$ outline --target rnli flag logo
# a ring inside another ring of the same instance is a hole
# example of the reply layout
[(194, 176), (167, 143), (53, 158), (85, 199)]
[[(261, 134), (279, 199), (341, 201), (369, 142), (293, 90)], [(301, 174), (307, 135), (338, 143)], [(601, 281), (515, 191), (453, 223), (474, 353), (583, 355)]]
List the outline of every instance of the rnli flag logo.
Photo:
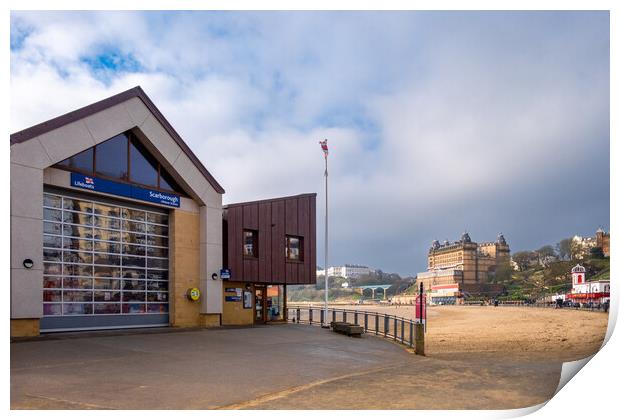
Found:
[(87, 177), (85, 177), (85, 183), (87, 184), (94, 185), (94, 181), (93, 178)]

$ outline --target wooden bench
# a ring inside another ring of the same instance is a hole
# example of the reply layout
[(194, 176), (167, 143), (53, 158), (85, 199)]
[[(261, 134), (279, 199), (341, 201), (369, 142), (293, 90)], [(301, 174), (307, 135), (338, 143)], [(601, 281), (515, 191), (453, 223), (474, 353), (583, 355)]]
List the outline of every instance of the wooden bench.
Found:
[(332, 321), (330, 324), (334, 332), (335, 332), (355, 337), (360, 337), (364, 332), (364, 328), (356, 324), (352, 324), (347, 322)]

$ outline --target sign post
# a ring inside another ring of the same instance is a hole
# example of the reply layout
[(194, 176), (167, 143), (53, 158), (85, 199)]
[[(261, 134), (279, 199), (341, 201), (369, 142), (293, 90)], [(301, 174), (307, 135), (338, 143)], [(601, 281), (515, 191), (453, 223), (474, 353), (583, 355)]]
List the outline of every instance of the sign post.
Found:
[(425, 355), (424, 344), (424, 337), (426, 330), (426, 301), (424, 293), (424, 285), (420, 283), (420, 287), (418, 295), (416, 298), (415, 319), (416, 322), (415, 327), (415, 354), (421, 355)]

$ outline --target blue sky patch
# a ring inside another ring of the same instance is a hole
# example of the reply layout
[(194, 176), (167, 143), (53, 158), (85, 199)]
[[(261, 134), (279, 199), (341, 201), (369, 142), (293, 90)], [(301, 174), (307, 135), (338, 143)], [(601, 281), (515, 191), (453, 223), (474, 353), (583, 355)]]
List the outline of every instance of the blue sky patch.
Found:
[(10, 33), (10, 50), (13, 51), (18, 50), (22, 48), (25, 41), (29, 35), (33, 32), (33, 28), (19, 23), (19, 21), (15, 21), (11, 26)]
[(114, 77), (121, 73), (140, 72), (143, 68), (140, 62), (130, 53), (125, 53), (117, 49), (106, 49), (102, 52), (93, 56), (82, 57), (81, 62), (87, 65), (96, 78), (105, 82), (109, 82)]

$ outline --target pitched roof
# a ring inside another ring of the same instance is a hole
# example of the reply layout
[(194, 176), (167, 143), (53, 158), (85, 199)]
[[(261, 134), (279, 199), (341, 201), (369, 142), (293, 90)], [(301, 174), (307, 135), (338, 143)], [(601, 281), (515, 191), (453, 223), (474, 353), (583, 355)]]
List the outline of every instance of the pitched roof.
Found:
[(195, 165), (216, 191), (222, 195), (225, 191), (223, 188), (208, 171), (192, 151), (139, 85), (130, 89), (102, 100), (49, 120), (17, 132), (10, 135), (10, 144), (22, 143), (45, 133), (89, 116), (135, 97), (139, 98), (163, 127)]

